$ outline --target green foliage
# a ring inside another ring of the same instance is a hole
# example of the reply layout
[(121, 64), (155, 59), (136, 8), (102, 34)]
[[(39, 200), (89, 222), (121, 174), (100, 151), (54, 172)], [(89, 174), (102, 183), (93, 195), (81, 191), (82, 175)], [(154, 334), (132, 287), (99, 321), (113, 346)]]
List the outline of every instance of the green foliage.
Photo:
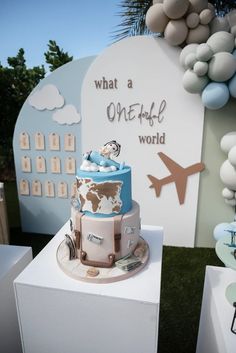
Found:
[(145, 34), (149, 32), (145, 24), (145, 17), (148, 10), (152, 4), (152, 0), (122, 0), (119, 6), (122, 9), (116, 14), (122, 18), (122, 22), (118, 26), (117, 30), (113, 32), (113, 39), (120, 40), (130, 36), (140, 35)]
[(30, 69), (26, 67), (26, 62), (24, 56), (24, 50), (21, 48), (15, 57), (9, 57), (8, 60), (9, 67), (0, 66), (0, 129), (1, 133), (0, 154), (0, 175), (2, 180), (7, 170), (13, 170), (13, 155), (12, 140), (15, 124), (20, 110), (25, 100), (32, 90), (45, 75), (45, 70), (43, 66), (34, 67)]
[(46, 61), (49, 65), (50, 71), (53, 71), (63, 65), (73, 60), (73, 56), (69, 56), (69, 54), (61, 49), (60, 48), (54, 40), (49, 40), (48, 49), (49, 47), (48, 51), (44, 53)]

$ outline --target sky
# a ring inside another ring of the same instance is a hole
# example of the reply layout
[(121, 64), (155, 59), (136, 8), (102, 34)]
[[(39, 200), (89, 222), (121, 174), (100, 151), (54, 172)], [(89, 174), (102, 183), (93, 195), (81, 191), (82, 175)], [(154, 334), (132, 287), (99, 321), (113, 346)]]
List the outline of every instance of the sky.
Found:
[(44, 52), (47, 51), (47, 45), (50, 39), (56, 40), (57, 44), (76, 59), (88, 56), (100, 54), (106, 47), (112, 43), (112, 31), (117, 29), (117, 25), (121, 22), (121, 18), (117, 14), (120, 10), (119, 6), (121, 0), (39, 0), (0, 0), (0, 61), (3, 66), (7, 66), (7, 57), (15, 56), (20, 48), (24, 48), (27, 67), (31, 67), (45, 64)]

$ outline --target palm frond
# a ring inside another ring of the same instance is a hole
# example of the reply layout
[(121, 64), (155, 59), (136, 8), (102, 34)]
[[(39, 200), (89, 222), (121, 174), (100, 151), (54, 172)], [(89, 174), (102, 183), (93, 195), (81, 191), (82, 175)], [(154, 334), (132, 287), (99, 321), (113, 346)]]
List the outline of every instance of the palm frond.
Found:
[(146, 26), (145, 21), (145, 17), (148, 10), (152, 4), (152, 0), (122, 0), (120, 4), (119, 3), (120, 10), (117, 14), (118, 17), (119, 15), (122, 19), (121, 23), (118, 25), (118, 29), (112, 32), (112, 40), (117, 41), (123, 39), (129, 36), (140, 35), (150, 33)]

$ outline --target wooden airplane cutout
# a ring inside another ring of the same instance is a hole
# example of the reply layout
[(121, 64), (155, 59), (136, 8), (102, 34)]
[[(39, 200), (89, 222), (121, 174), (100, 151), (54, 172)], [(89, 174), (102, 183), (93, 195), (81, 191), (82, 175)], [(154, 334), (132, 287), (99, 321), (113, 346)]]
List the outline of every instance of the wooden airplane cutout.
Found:
[(186, 189), (188, 177), (191, 175), (202, 171), (205, 167), (204, 163), (197, 163), (190, 166), (186, 168), (184, 168), (178, 164), (169, 157), (160, 151), (158, 154), (166, 166), (169, 170), (171, 174), (165, 178), (159, 179), (151, 175), (147, 175), (152, 183), (149, 188), (155, 188), (156, 197), (160, 196), (162, 186), (174, 182), (175, 184), (180, 204), (183, 204), (185, 199)]

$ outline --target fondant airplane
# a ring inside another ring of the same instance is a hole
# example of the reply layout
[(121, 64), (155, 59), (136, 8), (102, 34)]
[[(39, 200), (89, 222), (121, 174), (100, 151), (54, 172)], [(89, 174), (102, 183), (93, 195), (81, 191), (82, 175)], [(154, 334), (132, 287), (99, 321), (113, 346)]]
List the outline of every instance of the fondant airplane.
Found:
[(152, 183), (149, 188), (154, 188), (156, 193), (156, 197), (160, 196), (162, 186), (174, 182), (175, 184), (180, 204), (183, 204), (185, 199), (187, 180), (190, 175), (197, 173), (202, 171), (205, 167), (203, 163), (197, 163), (190, 166), (186, 168), (184, 168), (178, 164), (169, 157), (160, 151), (158, 154), (164, 163), (171, 173), (170, 175), (162, 179), (158, 179), (152, 175), (148, 175), (148, 177)]

